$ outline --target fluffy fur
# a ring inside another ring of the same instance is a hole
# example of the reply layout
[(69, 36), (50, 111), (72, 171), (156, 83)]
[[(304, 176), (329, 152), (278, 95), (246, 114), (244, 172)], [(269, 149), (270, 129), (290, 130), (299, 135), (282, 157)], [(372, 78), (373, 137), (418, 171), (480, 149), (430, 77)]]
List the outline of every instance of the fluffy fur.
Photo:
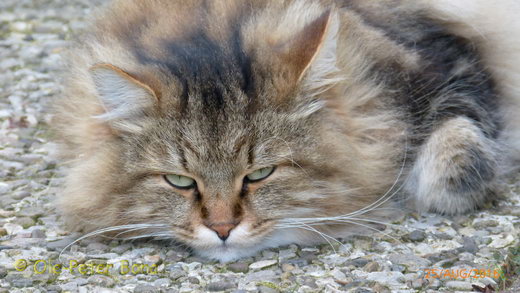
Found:
[[(515, 114), (520, 108), (520, 53), (518, 39), (517, 3), (506, 1), (490, 10), (488, 1), (329, 1), (307, 0), (277, 1), (204, 1), (129, 0), (114, 2), (96, 17), (92, 27), (70, 51), (65, 97), (56, 101), (56, 129), (61, 135), (64, 158), (70, 160), (69, 175), (58, 203), (72, 228), (111, 233), (124, 238), (171, 238), (207, 257), (226, 261), (249, 255), (263, 248), (292, 243), (322, 242), (354, 232), (357, 226), (364, 228), (375, 218), (384, 217), (398, 195), (417, 210), (453, 214), (468, 212), (495, 198), (495, 186), (501, 175), (498, 167), (518, 156), (520, 132)], [(196, 187), (182, 190), (166, 183), (164, 174), (178, 174), (195, 179)], [(244, 176), (264, 167), (277, 167), (270, 177), (257, 182), (248, 182)], [(231, 228), (226, 240), (217, 235), (217, 226)]]

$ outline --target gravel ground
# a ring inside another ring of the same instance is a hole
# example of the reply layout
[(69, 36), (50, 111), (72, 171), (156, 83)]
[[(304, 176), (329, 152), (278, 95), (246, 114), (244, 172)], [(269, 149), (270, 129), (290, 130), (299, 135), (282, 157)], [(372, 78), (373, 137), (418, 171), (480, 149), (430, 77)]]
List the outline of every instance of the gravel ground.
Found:
[[(59, 258), (66, 266), (60, 271), (58, 257), (62, 248), (79, 236), (63, 230), (60, 219), (54, 212), (52, 202), (64, 172), (52, 158), (55, 147), (49, 140), (48, 122), (50, 117), (45, 108), (50, 98), (61, 93), (56, 74), (60, 69), (60, 54), (72, 34), (84, 28), (84, 18), (92, 7), (103, 1), (73, 0), (0, 0), (0, 259), (0, 292), (89, 292), (93, 291), (138, 292), (198, 292), (215, 291), (240, 292), (401, 292), (472, 291), (489, 292), (509, 288), (510, 292), (520, 292), (520, 284), (514, 272), (520, 268), (520, 252), (518, 236), (520, 229), (520, 176), (504, 185), (504, 200), (499, 205), (473, 215), (451, 218), (432, 215), (407, 215), (387, 226), (385, 230), (369, 236), (357, 236), (335, 243), (312, 247), (289, 246), (265, 251), (255, 257), (228, 264), (209, 262), (191, 255), (186, 251), (157, 242), (120, 242), (112, 240), (88, 239), (74, 245)], [(451, 275), (466, 269), (487, 269), (489, 276), (473, 278)], [(501, 268), (504, 273), (502, 278), (498, 272)]]

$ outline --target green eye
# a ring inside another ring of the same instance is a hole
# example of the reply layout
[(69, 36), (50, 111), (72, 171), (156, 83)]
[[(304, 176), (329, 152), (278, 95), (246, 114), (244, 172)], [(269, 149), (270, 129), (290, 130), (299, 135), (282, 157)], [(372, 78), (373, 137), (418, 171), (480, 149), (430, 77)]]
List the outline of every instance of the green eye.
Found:
[(189, 177), (173, 174), (167, 174), (169, 175), (164, 175), (165, 180), (171, 185), (177, 188), (182, 189), (189, 189), (195, 187), (195, 180)]
[(262, 168), (255, 171), (247, 175), (246, 177), (248, 181), (253, 182), (262, 180), (266, 178), (272, 174), (275, 168), (273, 167), (265, 167), (267, 168)]

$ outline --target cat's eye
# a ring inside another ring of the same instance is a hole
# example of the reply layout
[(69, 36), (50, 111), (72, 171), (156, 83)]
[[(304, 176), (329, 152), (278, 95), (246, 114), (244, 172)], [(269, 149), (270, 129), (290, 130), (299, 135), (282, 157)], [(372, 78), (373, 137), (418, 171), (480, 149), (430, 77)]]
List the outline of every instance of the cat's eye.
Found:
[(169, 175), (164, 175), (165, 180), (171, 185), (174, 187), (181, 189), (189, 189), (194, 188), (196, 184), (195, 180), (189, 177), (175, 174), (167, 174)]
[(254, 182), (262, 180), (268, 177), (272, 174), (275, 169), (274, 167), (265, 167), (267, 168), (262, 168), (255, 171), (247, 175), (246, 178), (249, 182)]

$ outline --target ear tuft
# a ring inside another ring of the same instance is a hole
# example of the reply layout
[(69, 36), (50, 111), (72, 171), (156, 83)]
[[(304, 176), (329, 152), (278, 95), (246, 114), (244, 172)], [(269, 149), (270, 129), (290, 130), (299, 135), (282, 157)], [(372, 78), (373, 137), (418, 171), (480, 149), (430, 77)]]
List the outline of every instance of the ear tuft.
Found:
[(95, 117), (112, 124), (121, 130), (135, 130), (137, 126), (135, 122), (148, 110), (155, 106), (158, 101), (157, 97), (152, 89), (148, 86), (142, 83), (124, 71), (117, 67), (110, 64), (99, 64), (90, 68), (91, 75), (100, 100), (104, 108), (105, 112)]
[(287, 40), (274, 46), (275, 51), (289, 67), (291, 75), (295, 82), (300, 81), (307, 70), (311, 65), (318, 54), (325, 41), (332, 14), (331, 10), (327, 10), (314, 20), (309, 23), (299, 32)]

